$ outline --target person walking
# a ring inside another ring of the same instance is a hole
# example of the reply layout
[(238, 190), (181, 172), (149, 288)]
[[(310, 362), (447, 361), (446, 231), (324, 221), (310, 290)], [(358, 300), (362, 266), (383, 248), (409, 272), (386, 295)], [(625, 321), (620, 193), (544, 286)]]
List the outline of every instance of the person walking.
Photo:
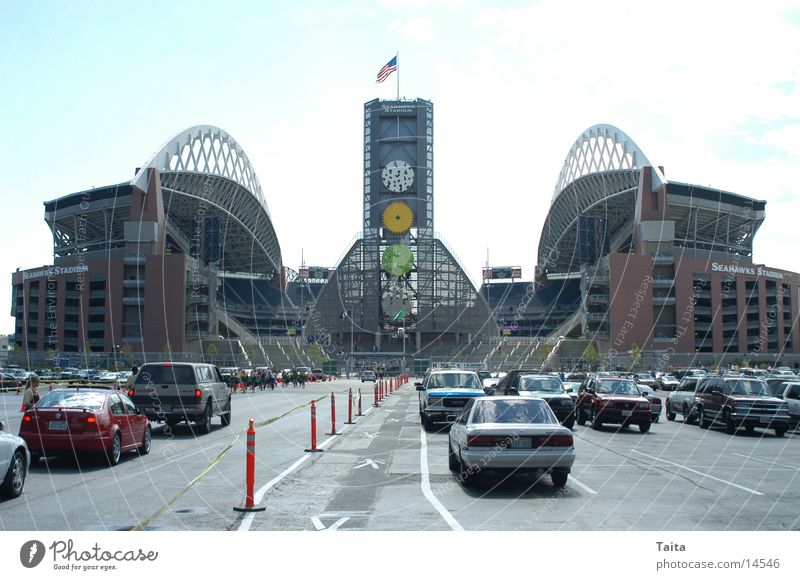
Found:
[(23, 394), (22, 408), (21, 411), (25, 412), (35, 405), (40, 400), (39, 387), (40, 380), (38, 375), (32, 374), (29, 378), (27, 385)]
[(139, 371), (138, 367), (134, 365), (131, 369), (131, 374), (127, 377), (125, 385), (125, 392), (127, 393), (133, 385), (135, 381)]

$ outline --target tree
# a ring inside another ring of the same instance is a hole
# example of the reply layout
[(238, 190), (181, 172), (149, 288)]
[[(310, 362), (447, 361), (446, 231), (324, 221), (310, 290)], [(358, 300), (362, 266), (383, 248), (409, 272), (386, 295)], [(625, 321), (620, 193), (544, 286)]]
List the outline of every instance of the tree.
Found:
[(641, 355), (641, 348), (636, 342), (632, 343), (630, 348), (631, 364), (631, 370), (634, 370), (638, 365), (640, 361)]
[(206, 350), (206, 354), (208, 355), (209, 359), (213, 360), (215, 356), (216, 357), (218, 353), (218, 348), (216, 344), (217, 343), (212, 342), (208, 346)]
[(599, 355), (598, 350), (594, 342), (590, 342), (583, 354), (583, 358), (586, 363), (590, 366), (591, 370), (594, 370), (599, 359)]

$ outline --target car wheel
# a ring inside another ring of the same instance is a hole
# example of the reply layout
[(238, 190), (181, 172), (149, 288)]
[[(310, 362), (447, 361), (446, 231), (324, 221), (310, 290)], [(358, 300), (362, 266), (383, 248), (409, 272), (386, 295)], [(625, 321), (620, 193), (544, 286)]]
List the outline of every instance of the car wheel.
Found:
[(176, 426), (179, 422), (179, 420), (174, 418), (167, 418), (165, 422), (168, 427), (172, 428)]
[(786, 427), (784, 426), (778, 426), (780, 427), (775, 427), (774, 431), (776, 437), (782, 437), (784, 436), (786, 431)]
[(683, 420), (686, 424), (692, 422), (692, 417), (691, 412), (687, 404), (685, 402), (682, 407)]
[(565, 470), (553, 470), (551, 473), (551, 479), (554, 487), (558, 488), (562, 488), (566, 486), (568, 479), (569, 472)]
[(151, 428), (148, 424), (145, 429), (141, 446), (139, 447), (139, 451), (141, 455), (146, 455), (150, 453), (152, 442), (152, 433)]
[(676, 418), (676, 412), (672, 411), (671, 407), (668, 403), (667, 406), (667, 411), (666, 416), (668, 421), (674, 421)]
[(700, 407), (698, 411), (698, 420), (699, 424), (702, 429), (707, 429), (711, 426), (711, 421), (705, 417), (704, 407)]
[(22, 494), (27, 472), (25, 452), (21, 449), (17, 449), (14, 453), (3, 483), (0, 487), (0, 495), (9, 498), (15, 498)]
[(456, 455), (453, 451), (449, 443), (448, 444), (448, 466), (450, 471), (458, 471), (459, 467), (460, 467), (460, 463)]
[(474, 484), (477, 473), (471, 473), (469, 469), (461, 458), (459, 452), (459, 465), (460, 469), (459, 476), (459, 480), (462, 485), (466, 487), (470, 487)]
[(228, 426), (231, 424), (232, 410), (231, 408), (232, 406), (231, 398), (229, 397), (228, 403), (226, 407), (226, 412), (221, 415), (221, 422), (223, 426)]
[(423, 414), (421, 418), (422, 427), (426, 432), (430, 432), (433, 428), (433, 424), (431, 420), (424, 414)]
[(209, 434), (211, 431), (211, 421), (213, 412), (212, 409), (212, 404), (210, 400), (206, 406), (203, 415), (195, 422), (198, 432), (204, 434)]
[(724, 412), (725, 432), (730, 435), (734, 434), (736, 430), (736, 425), (733, 419), (728, 411)]
[(649, 422), (641, 422), (643, 423), (639, 423), (639, 428), (640, 432), (645, 433), (649, 431), (651, 427), (651, 423)]
[(578, 407), (576, 411), (577, 416), (576, 421), (577, 419), (577, 424), (581, 426), (585, 425), (586, 419), (586, 417), (581, 408), (582, 407)]
[(594, 408), (593, 408), (591, 412), (591, 425), (592, 429), (596, 430), (600, 430), (603, 425), (602, 421)]
[(115, 466), (119, 463), (121, 456), (121, 437), (119, 433), (116, 433), (113, 438), (111, 445), (106, 454), (109, 462), (111, 466)]

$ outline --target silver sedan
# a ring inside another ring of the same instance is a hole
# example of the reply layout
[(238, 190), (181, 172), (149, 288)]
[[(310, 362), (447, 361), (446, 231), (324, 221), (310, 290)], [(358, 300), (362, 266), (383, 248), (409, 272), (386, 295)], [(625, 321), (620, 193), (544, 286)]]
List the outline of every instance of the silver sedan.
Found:
[(30, 455), (25, 441), (21, 438), (6, 431), (6, 425), (0, 421), (0, 497), (13, 498), (18, 497), (22, 493), (30, 464)]
[(499, 470), (515, 472), (548, 472), (555, 487), (564, 487), (575, 458), (574, 445), (572, 432), (560, 424), (547, 403), (541, 399), (505, 396), (473, 399), (452, 425), (449, 435), (449, 466), (452, 471), (459, 471), (461, 483), (468, 486), (480, 472), (485, 470), (492, 471)]

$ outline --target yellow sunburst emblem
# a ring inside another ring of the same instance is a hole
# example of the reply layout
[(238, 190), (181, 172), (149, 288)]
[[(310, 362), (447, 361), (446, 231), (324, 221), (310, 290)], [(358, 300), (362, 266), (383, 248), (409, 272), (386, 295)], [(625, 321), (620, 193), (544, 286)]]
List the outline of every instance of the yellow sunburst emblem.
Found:
[(406, 232), (412, 227), (414, 220), (414, 213), (410, 206), (404, 202), (391, 202), (384, 210), (382, 216), (382, 220), (384, 227), (394, 234), (401, 234)]

